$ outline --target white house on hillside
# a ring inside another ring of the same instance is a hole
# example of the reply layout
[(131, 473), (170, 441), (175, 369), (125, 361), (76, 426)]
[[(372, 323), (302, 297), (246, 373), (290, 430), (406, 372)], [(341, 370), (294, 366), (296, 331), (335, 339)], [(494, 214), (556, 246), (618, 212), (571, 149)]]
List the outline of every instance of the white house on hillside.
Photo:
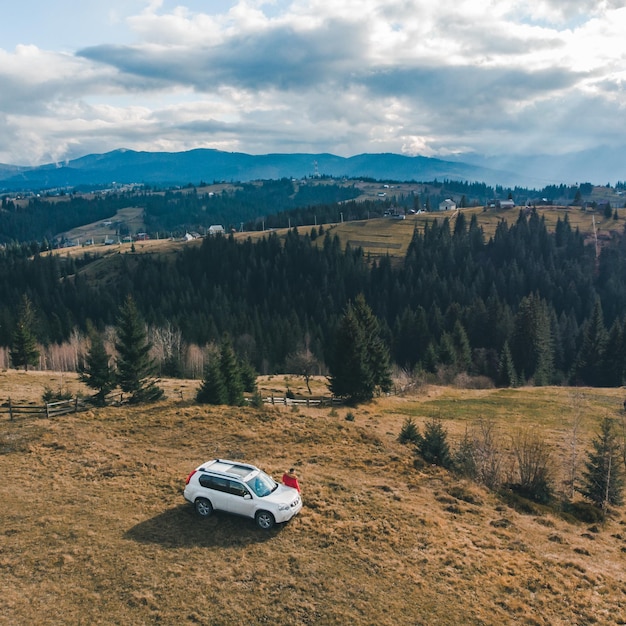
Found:
[(208, 230), (208, 235), (210, 235), (225, 234), (225, 230), (223, 226), (221, 225), (211, 225)]
[(440, 203), (439, 206), (439, 210), (442, 211), (452, 210), (456, 210), (457, 206), (455, 202), (450, 199), (446, 199)]
[(498, 201), (498, 207), (502, 209), (507, 209), (514, 208), (515, 204), (514, 200), (510, 199), (505, 199), (507, 200), (502, 200)]

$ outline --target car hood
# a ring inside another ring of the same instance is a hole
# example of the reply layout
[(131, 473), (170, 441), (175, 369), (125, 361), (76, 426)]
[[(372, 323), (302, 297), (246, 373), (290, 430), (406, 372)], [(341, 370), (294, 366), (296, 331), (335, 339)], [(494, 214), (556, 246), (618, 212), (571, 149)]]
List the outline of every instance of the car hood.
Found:
[(270, 494), (260, 499), (260, 500), (280, 504), (291, 503), (299, 496), (299, 492), (295, 488), (289, 487), (279, 483), (277, 489)]

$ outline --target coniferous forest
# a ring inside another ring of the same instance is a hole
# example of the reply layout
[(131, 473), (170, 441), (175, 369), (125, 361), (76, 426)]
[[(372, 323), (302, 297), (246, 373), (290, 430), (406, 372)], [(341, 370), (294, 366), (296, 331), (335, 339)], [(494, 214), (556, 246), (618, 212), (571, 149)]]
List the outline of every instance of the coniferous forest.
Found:
[(114, 324), (124, 300), (131, 294), (149, 328), (176, 328), (186, 346), (216, 344), (227, 334), (240, 358), (245, 358), (261, 373), (284, 372), (291, 357), (306, 347), (316, 359), (322, 372), (333, 357), (334, 339), (346, 306), (361, 294), (378, 319), (393, 363), (407, 371), (485, 376), (502, 386), (525, 384), (572, 384), (622, 386), (626, 370), (626, 240), (622, 235), (604, 246), (599, 255), (564, 218), (551, 233), (535, 211), (521, 212), (513, 224), (501, 220), (493, 237), (486, 239), (474, 215), (469, 224), (461, 211), (453, 226), (445, 218), (415, 233), (404, 262), (395, 264), (388, 256), (371, 263), (358, 248), (343, 249), (330, 228), (291, 229), (282, 241), (274, 232), (255, 243), (249, 239), (242, 243), (229, 236), (207, 237), (199, 247), (181, 249), (175, 256), (117, 254), (106, 281), (95, 280), (86, 270), (94, 259), (36, 255), (31, 259), (28, 247), (7, 249), (0, 254), (0, 346), (10, 346), (17, 325), (21, 298), (28, 296), (36, 313), (36, 336), (41, 345), (66, 342), (74, 332), (86, 333), (91, 325), (101, 331)]

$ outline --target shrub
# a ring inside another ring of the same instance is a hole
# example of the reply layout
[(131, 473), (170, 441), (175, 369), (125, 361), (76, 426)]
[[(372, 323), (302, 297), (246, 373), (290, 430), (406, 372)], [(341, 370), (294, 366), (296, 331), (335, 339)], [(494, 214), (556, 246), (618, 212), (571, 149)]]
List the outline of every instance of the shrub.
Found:
[(413, 443), (417, 444), (421, 438), (418, 428), (411, 417), (407, 417), (405, 421), (398, 437), (398, 441), (403, 444), (409, 443)]
[(426, 462), (446, 468), (452, 467), (452, 459), (447, 441), (447, 432), (439, 419), (434, 418), (425, 424), (424, 434), (417, 443), (417, 448), (420, 455)]
[(605, 518), (605, 515), (602, 509), (590, 503), (581, 501), (577, 501), (575, 502), (566, 502), (563, 506), (563, 512), (575, 518), (576, 520), (592, 524), (603, 522)]
[(553, 495), (552, 479), (552, 462), (550, 449), (545, 441), (537, 433), (527, 430), (517, 433), (513, 440), (513, 450), (516, 461), (519, 478), (519, 482), (510, 487), (515, 491), (525, 497), (540, 503), (548, 503)]
[(50, 388), (46, 386), (43, 394), (42, 395), (42, 400), (46, 403), (52, 402), (61, 401), (71, 400), (73, 396), (69, 390), (61, 386), (55, 391)]
[(262, 408), (264, 405), (263, 398), (260, 393), (261, 392), (256, 391), (252, 394), (251, 399), (251, 406), (258, 409), (258, 408)]
[(477, 479), (478, 471), (476, 460), (476, 442), (470, 437), (468, 432), (466, 431), (453, 458), (453, 469), (459, 474), (468, 478)]
[(537, 503), (512, 490), (503, 490), (500, 494), (500, 496), (506, 503), (510, 507), (519, 513), (533, 515), (540, 515), (547, 511), (546, 507), (542, 507)]

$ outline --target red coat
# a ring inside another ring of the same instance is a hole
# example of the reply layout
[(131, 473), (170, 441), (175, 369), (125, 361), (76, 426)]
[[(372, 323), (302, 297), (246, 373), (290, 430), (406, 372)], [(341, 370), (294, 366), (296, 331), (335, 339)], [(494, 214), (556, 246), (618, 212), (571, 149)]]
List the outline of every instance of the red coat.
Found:
[(297, 489), (298, 492), (300, 492), (300, 488), (297, 477), (294, 475), (290, 475), (289, 473), (285, 473), (282, 478), (282, 481), (284, 485)]

